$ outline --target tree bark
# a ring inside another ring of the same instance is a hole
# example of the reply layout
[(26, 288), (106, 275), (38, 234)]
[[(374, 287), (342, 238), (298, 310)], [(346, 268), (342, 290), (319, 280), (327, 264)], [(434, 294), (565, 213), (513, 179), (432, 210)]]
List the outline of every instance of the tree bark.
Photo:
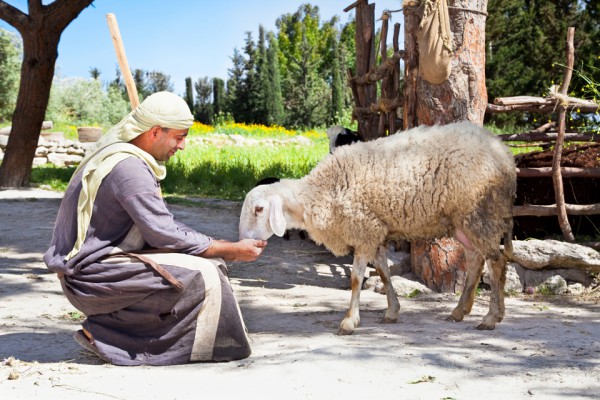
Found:
[(76, 18), (83, 9), (94, 0), (58, 0), (43, 6), (41, 0), (29, 0), (29, 15), (28, 15), (0, 0), (0, 17), (18, 30), (23, 40), (23, 62), (21, 68), (21, 80), (15, 109), (12, 119), (12, 127), (0, 169), (0, 187), (19, 187), (28, 185), (32, 168), (32, 164), (48, 102), (58, 53), (57, 49), (61, 34), (71, 21)]
[[(466, 120), (482, 125), (487, 103), (487, 94), (485, 84), (485, 27), (487, 0), (451, 0), (449, 4), (450, 25), (453, 37), (454, 54), (451, 64), (451, 73), (449, 79), (440, 84), (430, 84), (414, 71), (418, 68), (418, 63), (407, 54), (407, 73), (405, 98), (407, 102), (414, 101), (414, 104), (407, 104), (405, 110), (405, 127), (411, 127), (415, 120), (421, 125), (447, 124), (455, 121)], [(460, 292), (464, 286), (466, 263), (464, 252), (458, 241), (451, 238), (442, 238), (435, 240), (419, 240), (411, 242), (411, 259), (414, 272), (433, 290), (444, 292)], [(415, 17), (416, 7), (405, 7), (405, 39), (414, 40), (420, 19)], [(414, 112), (409, 108), (414, 106)]]

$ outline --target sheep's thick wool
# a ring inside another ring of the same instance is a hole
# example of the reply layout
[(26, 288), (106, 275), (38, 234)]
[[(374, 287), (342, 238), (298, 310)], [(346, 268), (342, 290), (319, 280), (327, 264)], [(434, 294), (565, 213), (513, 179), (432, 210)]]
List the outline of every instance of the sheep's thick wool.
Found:
[(373, 141), (338, 148), (303, 179), (299, 186), (298, 200), (304, 204), (304, 218), (313, 239), (329, 248), (335, 255), (344, 255), (357, 248), (374, 256), (375, 244), (394, 237), (410, 239), (452, 236), (455, 228), (461, 229), (479, 248), (496, 250), (504, 232), (512, 228), (512, 208), (516, 187), (516, 177), (514, 159), (508, 148), (497, 138), (482, 128), (467, 122), (442, 126), (417, 128)]

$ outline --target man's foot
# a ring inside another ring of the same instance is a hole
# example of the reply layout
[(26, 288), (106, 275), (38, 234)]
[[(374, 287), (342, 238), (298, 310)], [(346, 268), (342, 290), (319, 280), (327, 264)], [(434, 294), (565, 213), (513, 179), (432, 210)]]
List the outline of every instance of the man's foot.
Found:
[(96, 347), (93, 343), (91, 339), (91, 335), (86, 331), (82, 329), (77, 331), (74, 336), (75, 341), (85, 349), (94, 354), (98, 357), (107, 362), (108, 362), (100, 353)]

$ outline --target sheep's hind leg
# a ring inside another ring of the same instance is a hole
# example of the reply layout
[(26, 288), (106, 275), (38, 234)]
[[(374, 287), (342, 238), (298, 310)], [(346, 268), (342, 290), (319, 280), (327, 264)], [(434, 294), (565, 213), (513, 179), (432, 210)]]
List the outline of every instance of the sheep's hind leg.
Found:
[(489, 260), (488, 264), (490, 276), (490, 284), (491, 288), (490, 299), (490, 304), (488, 314), (484, 316), (482, 323), (477, 326), (477, 329), (482, 330), (491, 330), (495, 329), (495, 324), (502, 321), (505, 312), (504, 297), (504, 289), (506, 277), (506, 259), (498, 253), (493, 259)]
[(400, 309), (400, 304), (393, 288), (391, 280), (389, 268), (387, 262), (387, 249), (385, 245), (379, 247), (375, 263), (376, 269), (382, 280), (387, 298), (388, 307), (384, 316), (382, 322), (387, 323), (393, 323), (397, 322)]
[(364, 276), (367, 265), (368, 262), (362, 257), (355, 254), (353, 264), (351, 275), (351, 284), (352, 294), (350, 304), (346, 314), (340, 325), (337, 335), (349, 335), (353, 333), (355, 329), (360, 325), (360, 317), (359, 310), (360, 294)]
[(458, 304), (447, 319), (448, 321), (459, 322), (463, 320), (464, 316), (470, 313), (473, 305), (477, 287), (480, 280), (483, 269), (484, 259), (478, 252), (465, 249), (465, 253), (467, 265), (466, 279), (465, 282), (464, 289), (460, 297)]

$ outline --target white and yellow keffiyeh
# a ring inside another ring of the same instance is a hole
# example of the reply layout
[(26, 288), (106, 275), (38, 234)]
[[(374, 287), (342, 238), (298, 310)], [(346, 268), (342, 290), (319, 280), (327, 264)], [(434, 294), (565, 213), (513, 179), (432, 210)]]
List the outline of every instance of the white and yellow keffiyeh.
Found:
[(166, 169), (162, 162), (158, 162), (148, 153), (136, 146), (128, 142), (155, 126), (176, 129), (189, 129), (193, 122), (193, 117), (186, 102), (178, 96), (169, 92), (158, 92), (148, 97), (121, 121), (100, 138), (92, 152), (86, 156), (76, 170), (73, 177), (83, 169), (82, 176), (82, 188), (78, 199), (77, 218), (77, 238), (73, 248), (66, 258), (68, 260), (78, 253), (84, 241), (91, 220), (93, 207), (97, 192), (103, 179), (107, 176), (118, 163), (128, 157), (137, 157), (146, 162), (158, 180), (164, 179), (166, 175)]

